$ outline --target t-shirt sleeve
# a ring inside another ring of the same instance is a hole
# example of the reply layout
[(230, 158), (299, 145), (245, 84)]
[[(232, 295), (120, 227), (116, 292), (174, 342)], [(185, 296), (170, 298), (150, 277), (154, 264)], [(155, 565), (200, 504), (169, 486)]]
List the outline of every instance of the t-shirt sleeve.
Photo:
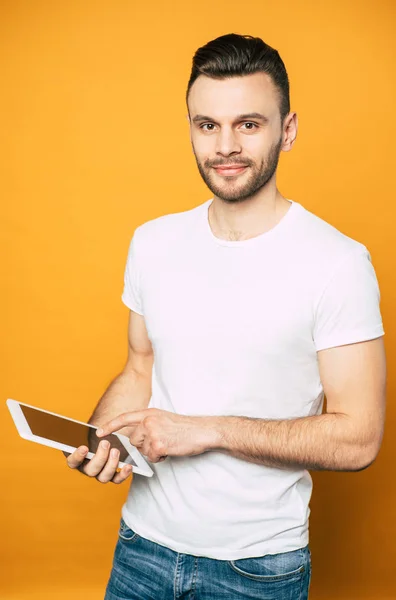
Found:
[(135, 230), (130, 243), (127, 258), (124, 274), (124, 286), (121, 298), (124, 304), (133, 311), (143, 315), (141, 292), (140, 285), (140, 267), (138, 241), (138, 237), (137, 230)]
[(380, 307), (380, 292), (378, 282), (369, 251), (365, 248), (354, 251), (343, 260), (337, 267), (322, 291), (315, 308), (314, 330), (313, 335), (316, 351), (332, 347), (365, 341), (382, 336), (384, 332)]

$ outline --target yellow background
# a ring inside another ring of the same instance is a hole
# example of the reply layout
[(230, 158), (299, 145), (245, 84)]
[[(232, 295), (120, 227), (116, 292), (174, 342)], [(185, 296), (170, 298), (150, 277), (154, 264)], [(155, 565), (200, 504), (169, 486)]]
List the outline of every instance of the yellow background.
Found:
[(391, 318), (395, 300), (394, 204), (395, 6), (392, 0), (339, 0), (328, 2), (281, 0), (183, 3), (116, 1), (5, 1), (0, 4), (1, 92), (0, 104), (1, 136), (0, 153), (2, 283), (1, 296), (1, 485), (1, 599), (101, 599), (109, 576), (122, 504), (129, 486), (103, 485), (69, 469), (61, 452), (20, 439), (5, 404), (7, 396), (85, 422), (107, 386), (123, 366), (126, 358), (128, 309), (121, 302), (124, 266), (131, 236), (137, 225), (163, 214), (190, 209), (212, 197), (197, 170), (190, 144), (184, 97), (194, 51), (213, 38), (231, 32), (259, 36), (278, 49), (288, 71), (291, 87), (291, 110), (298, 112), (299, 133), (292, 151), (281, 155), (277, 178), (280, 191), (369, 248), (380, 285), (389, 373), (387, 425), (381, 453), (372, 467), (360, 473), (315, 472), (310, 524), (313, 571), (310, 599), (396, 598), (394, 573), (396, 495), (393, 439), (395, 432), (394, 385), (394, 336)]

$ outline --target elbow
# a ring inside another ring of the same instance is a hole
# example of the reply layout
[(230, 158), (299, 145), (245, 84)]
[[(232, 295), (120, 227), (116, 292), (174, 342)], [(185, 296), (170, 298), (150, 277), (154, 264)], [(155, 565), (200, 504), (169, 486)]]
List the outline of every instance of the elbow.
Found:
[(357, 471), (362, 471), (366, 469), (372, 465), (375, 461), (379, 453), (381, 445), (381, 440), (379, 442), (364, 446), (365, 447), (360, 446), (357, 450), (353, 463), (353, 468), (350, 470)]

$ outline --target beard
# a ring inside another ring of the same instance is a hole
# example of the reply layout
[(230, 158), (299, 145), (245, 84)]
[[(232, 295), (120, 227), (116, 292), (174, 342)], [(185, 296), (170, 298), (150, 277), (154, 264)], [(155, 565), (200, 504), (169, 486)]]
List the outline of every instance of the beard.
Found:
[[(248, 169), (239, 175), (234, 176), (222, 177), (216, 174), (214, 170), (206, 160), (205, 167), (199, 161), (194, 151), (195, 157), (200, 175), (205, 183), (214, 195), (227, 203), (237, 203), (253, 197), (263, 187), (264, 187), (273, 176), (277, 168), (283, 140), (281, 136), (279, 141), (272, 146), (266, 160), (263, 159), (259, 168), (246, 161), (240, 164), (248, 165)], [(244, 183), (241, 183), (244, 177), (245, 179)]]

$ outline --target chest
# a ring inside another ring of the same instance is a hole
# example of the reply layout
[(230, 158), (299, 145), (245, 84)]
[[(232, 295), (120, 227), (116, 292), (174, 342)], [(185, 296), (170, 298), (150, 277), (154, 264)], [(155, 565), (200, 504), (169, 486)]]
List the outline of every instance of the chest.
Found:
[(271, 348), (273, 353), (284, 352), (287, 347), (300, 344), (311, 337), (312, 324), (311, 288), (305, 274), (285, 255), (249, 255), (227, 248), (218, 248), (219, 252), (208, 255), (187, 252), (165, 256), (144, 273), (142, 280), (142, 295), (147, 329), (153, 344), (168, 339), (174, 342), (206, 338), (213, 344), (218, 340), (232, 344), (240, 343), (241, 349)]

